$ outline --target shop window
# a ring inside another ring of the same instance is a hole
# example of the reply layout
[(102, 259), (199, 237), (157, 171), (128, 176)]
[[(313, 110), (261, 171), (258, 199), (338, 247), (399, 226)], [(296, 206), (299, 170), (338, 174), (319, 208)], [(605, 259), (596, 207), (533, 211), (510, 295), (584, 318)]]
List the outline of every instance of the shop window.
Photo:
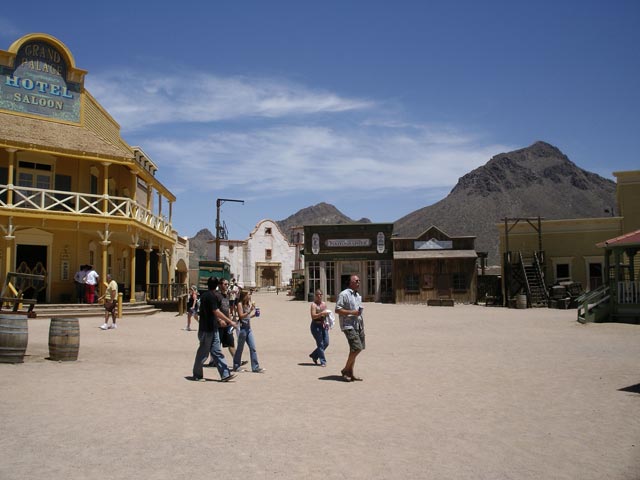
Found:
[(308, 293), (312, 295), (310, 297), (312, 300), (314, 294), (317, 289), (320, 289), (320, 266), (319, 262), (308, 262), (308, 274), (309, 278), (308, 283)]
[(570, 270), (570, 265), (567, 263), (559, 263), (555, 265), (555, 274), (556, 282), (564, 281), (568, 281), (571, 279)]
[(415, 274), (407, 274), (405, 277), (405, 291), (408, 292), (413, 292), (418, 293), (419, 291), (419, 281), (420, 283), (419, 275)]
[(327, 297), (336, 295), (335, 288), (335, 262), (326, 262), (325, 266), (326, 278), (326, 290), (325, 295)]
[(367, 261), (367, 295), (374, 295), (376, 291), (376, 276), (375, 261)]
[(454, 291), (467, 291), (467, 274), (463, 272), (452, 273), (452, 287)]

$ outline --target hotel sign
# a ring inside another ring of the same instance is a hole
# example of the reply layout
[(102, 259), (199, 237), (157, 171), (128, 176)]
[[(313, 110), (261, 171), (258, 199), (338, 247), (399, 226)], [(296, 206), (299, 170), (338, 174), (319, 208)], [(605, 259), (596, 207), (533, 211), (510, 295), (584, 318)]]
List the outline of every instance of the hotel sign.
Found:
[(13, 68), (0, 65), (0, 108), (17, 112), (37, 115), (76, 123), (80, 123), (80, 100), (81, 86), (75, 83), (67, 82), (67, 75), (68, 67), (65, 58), (57, 48), (42, 40), (34, 40), (23, 44), (17, 52)]

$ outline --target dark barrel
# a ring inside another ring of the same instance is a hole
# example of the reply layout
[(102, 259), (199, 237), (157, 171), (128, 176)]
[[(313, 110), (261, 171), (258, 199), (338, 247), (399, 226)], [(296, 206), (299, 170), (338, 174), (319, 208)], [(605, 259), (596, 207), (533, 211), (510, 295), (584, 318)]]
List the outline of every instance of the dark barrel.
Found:
[(49, 334), (49, 351), (51, 360), (66, 361), (74, 361), (78, 359), (80, 330), (79, 329), (79, 320), (76, 318), (51, 318)]
[(0, 363), (23, 363), (28, 341), (28, 328), (27, 317), (23, 315), (0, 314)]

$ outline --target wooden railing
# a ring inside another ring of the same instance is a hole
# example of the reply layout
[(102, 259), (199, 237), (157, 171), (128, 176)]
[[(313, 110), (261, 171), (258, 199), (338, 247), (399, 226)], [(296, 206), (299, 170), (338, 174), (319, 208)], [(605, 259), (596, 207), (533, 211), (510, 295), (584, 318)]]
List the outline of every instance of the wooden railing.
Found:
[[(70, 215), (89, 215), (125, 218), (137, 221), (165, 235), (171, 235), (172, 225), (166, 218), (157, 216), (130, 198), (53, 190), (46, 190), (28, 187), (0, 185), (0, 207), (16, 210), (34, 210), (42, 212), (62, 213)], [(10, 205), (7, 200), (9, 191), (13, 192), (13, 198)]]
[(146, 285), (146, 299), (150, 302), (157, 301), (172, 302), (176, 302), (186, 295), (188, 292), (188, 286), (185, 284), (179, 284), (175, 283), (169, 284), (164, 284), (155, 283)]
[(640, 304), (640, 281), (619, 281), (618, 284), (617, 296), (618, 298), (618, 304)]

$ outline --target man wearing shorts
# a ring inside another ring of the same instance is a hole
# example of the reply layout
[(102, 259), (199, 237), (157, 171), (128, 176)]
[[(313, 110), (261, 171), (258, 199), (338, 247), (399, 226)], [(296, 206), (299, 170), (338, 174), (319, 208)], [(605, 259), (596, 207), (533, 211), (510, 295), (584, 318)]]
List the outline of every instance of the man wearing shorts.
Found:
[(356, 275), (351, 275), (350, 280), (349, 287), (340, 293), (337, 300), (335, 312), (339, 315), (340, 326), (346, 337), (349, 345), (349, 355), (344, 369), (341, 371), (343, 379), (348, 382), (363, 380), (354, 374), (354, 367), (356, 358), (361, 351), (365, 349), (365, 339), (364, 324), (362, 316), (362, 298), (358, 292), (360, 285), (360, 278)]
[[(113, 329), (117, 329), (116, 318), (117, 310), (118, 288), (117, 282), (113, 279), (111, 274), (107, 274), (106, 278), (108, 283), (104, 296), (104, 303), (105, 313), (104, 324), (100, 327), (102, 330)], [(108, 321), (110, 315), (112, 318), (112, 323), (109, 327)]]

